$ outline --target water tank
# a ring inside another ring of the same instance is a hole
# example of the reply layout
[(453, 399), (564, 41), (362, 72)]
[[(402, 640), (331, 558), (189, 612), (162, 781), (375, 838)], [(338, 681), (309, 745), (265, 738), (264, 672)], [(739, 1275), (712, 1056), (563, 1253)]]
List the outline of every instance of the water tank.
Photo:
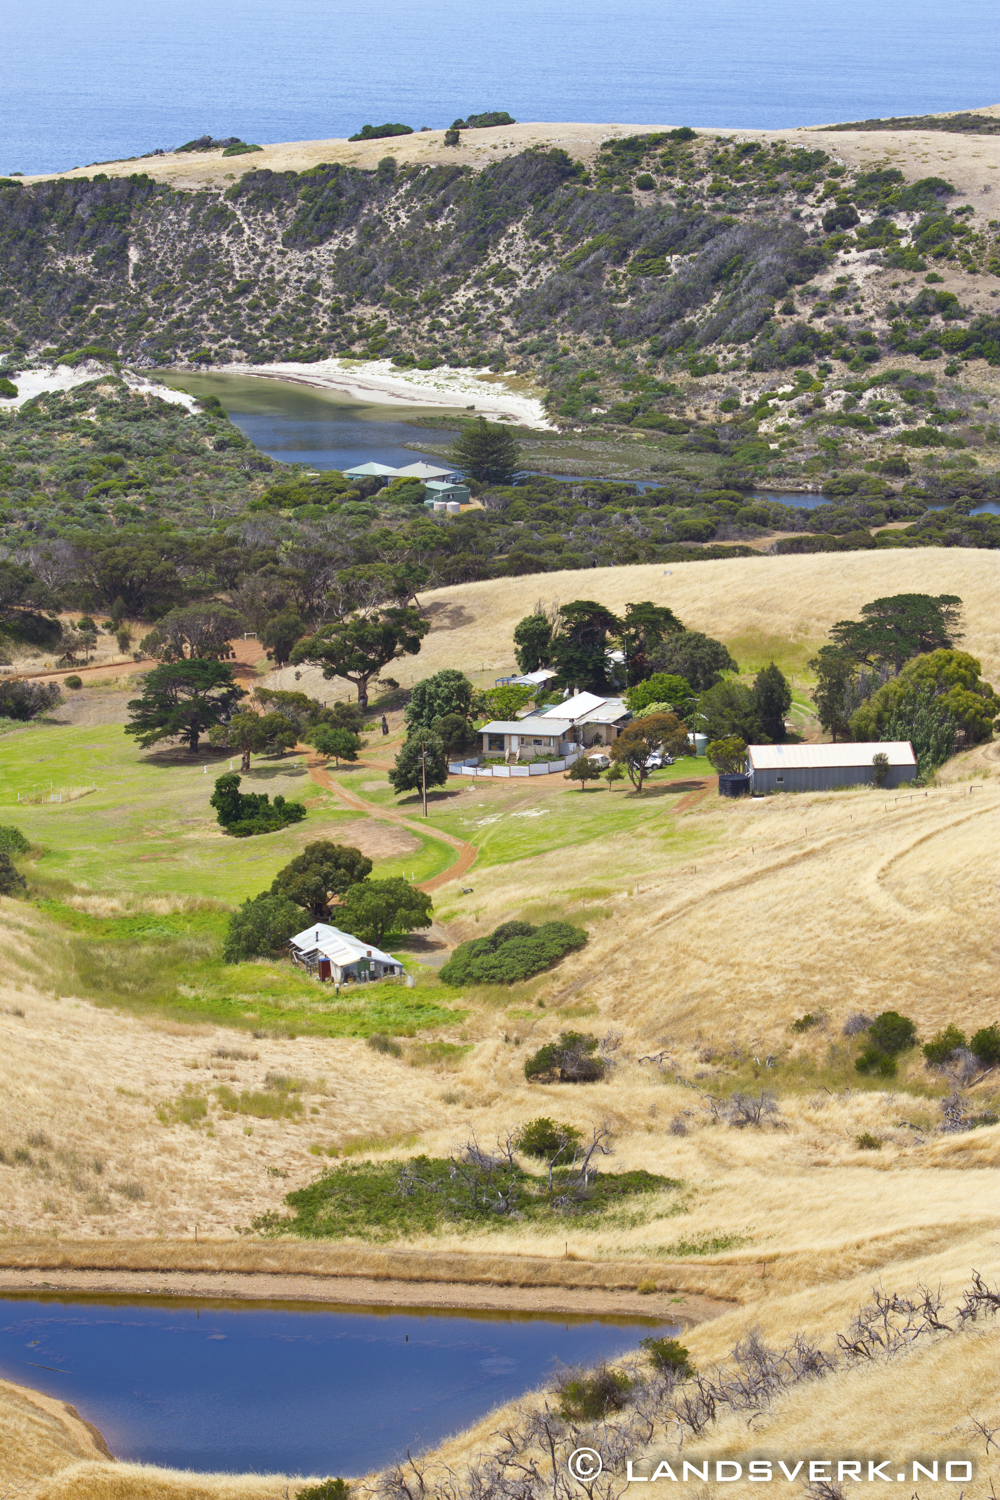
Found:
[(749, 774), (731, 774), (729, 775), (720, 775), (718, 779), (718, 786), (719, 796), (735, 798), (750, 794), (751, 780)]
[(708, 740), (708, 736), (700, 733), (696, 733), (688, 736), (689, 745), (696, 756), (704, 755)]
[(460, 502), (456, 501), (447, 501), (447, 510), (448, 514), (460, 514), (462, 508)]
[(446, 512), (448, 508), (448, 502), (441, 500), (435, 500), (433, 506), (434, 512)]

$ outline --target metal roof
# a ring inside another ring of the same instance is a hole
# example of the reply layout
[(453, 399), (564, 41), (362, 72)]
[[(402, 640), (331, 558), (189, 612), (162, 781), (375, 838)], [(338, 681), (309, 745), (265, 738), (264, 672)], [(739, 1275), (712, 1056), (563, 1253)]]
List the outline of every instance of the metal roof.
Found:
[(560, 737), (573, 727), (573, 720), (547, 718), (540, 716), (529, 716), (520, 720), (504, 721), (493, 721), (484, 725), (478, 733), (543, 735), (551, 737)]
[(373, 462), (368, 462), (362, 465), (354, 466), (343, 471), (345, 477), (384, 477), (388, 476), (399, 477), (400, 471), (393, 467)]
[(291, 944), (304, 952), (318, 952), (341, 966), (355, 962), (358, 958), (368, 957), (387, 964), (400, 964), (398, 960), (380, 950), (372, 944), (367, 943), (329, 924), (316, 923), (289, 939)]
[(571, 722), (575, 722), (580, 716), (587, 714), (603, 706), (607, 700), (603, 697), (591, 693), (583, 692), (574, 695), (542, 711), (542, 716), (551, 715), (552, 717), (569, 718)]
[(397, 471), (400, 476), (424, 479), (449, 478), (454, 473), (449, 468), (435, 467), (423, 462), (417, 462), (401, 468)]
[(881, 752), (887, 756), (890, 766), (915, 766), (915, 758), (910, 742), (868, 742), (812, 745), (753, 745), (747, 747), (747, 757), (752, 770), (810, 769), (870, 767), (875, 755)]

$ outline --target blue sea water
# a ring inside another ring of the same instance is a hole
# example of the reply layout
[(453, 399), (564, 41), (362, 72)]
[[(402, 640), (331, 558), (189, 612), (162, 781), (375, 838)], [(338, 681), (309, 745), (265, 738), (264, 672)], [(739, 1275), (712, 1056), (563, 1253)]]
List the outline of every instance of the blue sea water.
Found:
[(354, 1475), (427, 1447), (550, 1377), (557, 1364), (591, 1363), (634, 1349), (645, 1334), (668, 1335), (678, 1331), (653, 1319), (607, 1319), (495, 1313), (453, 1314), (416, 1308), (395, 1310), (235, 1304), (51, 1298), (0, 1300), (0, 1375), (69, 1402), (100, 1431), (117, 1458), (187, 1469)]
[(0, 51), (0, 171), (55, 171), (175, 145), (205, 132), (262, 142), (344, 136), (366, 122), (395, 121), (438, 128), (471, 111), (503, 108), (522, 121), (587, 121), (775, 127), (970, 107), (997, 101), (1000, 37), (995, 0), (954, 0), (944, 9), (934, 0), (637, 0), (521, 0), (370, 0), (363, 6), (343, 0), (183, 0), (35, 0), (5, 6)]

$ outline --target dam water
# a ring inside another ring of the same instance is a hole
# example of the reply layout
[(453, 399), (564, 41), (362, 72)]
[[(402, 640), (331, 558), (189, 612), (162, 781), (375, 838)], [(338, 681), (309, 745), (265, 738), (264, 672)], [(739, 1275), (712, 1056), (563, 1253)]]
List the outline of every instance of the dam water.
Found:
[(101, 1432), (116, 1458), (199, 1471), (267, 1472), (304, 1475), (359, 1474), (435, 1444), (478, 1420), (495, 1406), (545, 1382), (559, 1365), (590, 1364), (635, 1348), (643, 1335), (668, 1336), (677, 1329), (658, 1320), (541, 1316), (531, 1314), (368, 1309), (305, 1304), (260, 1304), (83, 1297), (0, 1298), (0, 1376), (70, 1403)]

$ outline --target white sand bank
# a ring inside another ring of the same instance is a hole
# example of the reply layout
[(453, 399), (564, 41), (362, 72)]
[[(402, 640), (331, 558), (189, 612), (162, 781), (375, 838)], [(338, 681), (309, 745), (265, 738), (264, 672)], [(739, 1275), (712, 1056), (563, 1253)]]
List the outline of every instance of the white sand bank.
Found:
[(357, 401), (372, 404), (438, 407), (444, 410), (466, 412), (539, 430), (552, 430), (555, 426), (548, 420), (541, 400), (526, 382), (517, 381), (524, 389), (515, 389), (508, 378), (472, 368), (439, 368), (427, 371), (398, 369), (389, 360), (371, 361), (329, 359), (310, 363), (284, 362), (258, 365), (230, 364), (213, 367), (218, 372), (275, 379), (341, 393)]
[[(75, 367), (64, 365), (40, 367), (17, 374), (13, 379), (19, 394), (13, 398), (0, 398), (0, 410), (16, 408), (41, 393), (66, 391), (102, 376), (115, 376), (106, 364), (90, 361), (86, 361)], [(143, 394), (152, 394), (165, 401), (185, 406), (189, 411), (195, 411), (195, 398), (183, 392), (174, 390), (127, 369), (121, 375), (130, 390)]]

